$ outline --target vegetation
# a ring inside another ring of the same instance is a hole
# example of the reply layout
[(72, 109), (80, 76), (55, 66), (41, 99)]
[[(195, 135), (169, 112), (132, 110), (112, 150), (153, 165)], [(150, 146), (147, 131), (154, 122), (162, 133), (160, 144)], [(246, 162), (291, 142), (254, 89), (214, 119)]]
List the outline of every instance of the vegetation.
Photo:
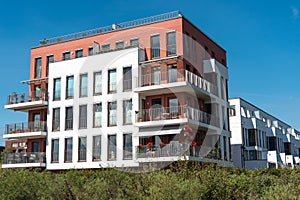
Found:
[(0, 199), (16, 200), (57, 199), (89, 199), (87, 200), (109, 199), (214, 199), (299, 199), (300, 195), (300, 170), (278, 169), (248, 171), (243, 169), (221, 168), (213, 166), (200, 166), (195, 164), (191, 165), (183, 162), (167, 169), (145, 173), (131, 173), (113, 169), (85, 170), (70, 170), (57, 173), (46, 171), (40, 171), (32, 169), (0, 169)]

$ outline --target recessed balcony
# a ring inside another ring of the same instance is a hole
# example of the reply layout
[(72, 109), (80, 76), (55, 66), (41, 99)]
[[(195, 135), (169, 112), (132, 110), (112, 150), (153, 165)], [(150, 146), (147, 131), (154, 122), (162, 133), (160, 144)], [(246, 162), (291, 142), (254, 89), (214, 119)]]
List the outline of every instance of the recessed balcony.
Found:
[(3, 138), (11, 139), (30, 138), (42, 138), (46, 137), (47, 123), (44, 121), (37, 121), (33, 122), (29, 122), (12, 124), (7, 124), (5, 128), (5, 132), (3, 136)]
[(46, 165), (46, 153), (44, 152), (26, 152), (22, 153), (8, 153), (4, 154), (4, 161), (2, 167), (3, 168), (15, 168), (38, 167), (45, 167)]
[(201, 77), (189, 71), (185, 70), (173, 70), (175, 71), (161, 72), (154, 72), (149, 74), (145, 74), (141, 75), (138, 81), (138, 88), (135, 89), (135, 92), (144, 93), (148, 95), (163, 94), (170, 90), (175, 93), (176, 92), (189, 92), (194, 94), (196, 90), (203, 96), (208, 96), (213, 95), (217, 96), (218, 92), (217, 86)]
[(173, 106), (171, 107), (162, 107), (147, 109), (143, 109), (139, 111), (135, 125), (141, 127), (145, 126), (158, 125), (156, 126), (171, 124), (176, 124), (189, 122), (193, 121), (195, 123), (200, 123), (206, 125), (213, 125), (211, 126), (219, 127), (219, 122), (218, 117), (200, 110), (191, 107), (183, 106)]
[(47, 99), (48, 101), (48, 94), (47, 92), (37, 91), (31, 91), (33, 92), (19, 94), (15, 93), (13, 93), (7, 97), (7, 103), (5, 106), (6, 109), (8, 109), (16, 111), (22, 111), (26, 112), (31, 109), (42, 108), (46, 108), (48, 104)]

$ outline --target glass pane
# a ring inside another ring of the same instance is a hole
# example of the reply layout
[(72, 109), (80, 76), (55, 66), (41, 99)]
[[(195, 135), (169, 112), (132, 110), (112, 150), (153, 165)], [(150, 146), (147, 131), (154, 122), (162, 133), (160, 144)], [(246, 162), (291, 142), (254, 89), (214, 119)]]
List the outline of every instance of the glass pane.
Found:
[(178, 113), (178, 99), (176, 98), (170, 98), (169, 101), (169, 105), (170, 113), (174, 113), (172, 114), (177, 113)]
[(100, 160), (101, 158), (101, 136), (93, 136), (93, 160)]
[(172, 55), (176, 54), (176, 33), (174, 32), (170, 33), (167, 33), (167, 55)]
[(123, 109), (124, 117), (124, 122), (125, 124), (129, 124), (132, 123), (132, 100), (127, 100), (125, 101), (124, 102), (124, 106), (123, 104), (124, 111)]
[(81, 81), (80, 79), (80, 96), (87, 96), (87, 95), (88, 79), (87, 74), (82, 74), (80, 77)]
[(78, 108), (80, 108), (79, 111), (79, 128), (87, 128), (87, 105), (83, 105)]
[(61, 95), (61, 80), (59, 79), (54, 79), (54, 99), (60, 99)]
[(96, 72), (94, 75), (94, 94), (101, 94), (102, 92), (102, 73), (100, 72)]
[(108, 136), (108, 159), (111, 160), (116, 160), (117, 153), (116, 150), (117, 150), (116, 145), (116, 135), (112, 135)]
[(123, 153), (124, 153), (123, 155), (124, 159), (132, 159), (132, 134), (124, 134), (123, 139)]
[(102, 123), (102, 104), (95, 104), (94, 107), (94, 127), (101, 127)]
[(109, 92), (115, 92), (116, 90), (116, 70), (114, 69), (115, 70), (110, 70), (109, 73)]
[(117, 116), (117, 102), (109, 102), (108, 107), (109, 105), (109, 123), (108, 125), (110, 126), (115, 125), (117, 124), (116, 120)]
[(160, 57), (160, 36), (158, 35), (154, 36), (151, 36), (151, 57), (154, 58)]
[(74, 77), (72, 76), (68, 77), (67, 78), (67, 98), (73, 97), (74, 93), (73, 95), (74, 87)]
[(161, 80), (160, 75), (160, 67), (156, 67), (152, 69), (152, 83), (155, 85), (159, 85), (160, 83), (160, 78)]
[(79, 147), (78, 145), (79, 149), (79, 160), (86, 160), (86, 137), (80, 137), (79, 140)]
[(177, 66), (175, 65), (172, 65), (168, 66), (168, 79), (169, 83), (172, 83), (177, 81)]

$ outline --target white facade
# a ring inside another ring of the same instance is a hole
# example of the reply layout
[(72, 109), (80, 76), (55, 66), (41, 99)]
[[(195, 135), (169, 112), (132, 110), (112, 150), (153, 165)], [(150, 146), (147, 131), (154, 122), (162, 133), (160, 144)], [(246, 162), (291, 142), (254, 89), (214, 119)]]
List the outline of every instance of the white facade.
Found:
[(234, 165), (238, 167), (243, 167), (247, 169), (253, 169), (271, 167), (280, 167), (287, 166), (294, 167), (299, 164), (299, 149), (300, 141), (299, 132), (298, 132), (290, 126), (246, 101), (240, 98), (234, 98), (229, 100), (230, 104), (230, 128), (232, 133), (231, 144)]
[[(123, 68), (131, 65), (132, 71), (132, 77), (137, 76), (139, 59), (143, 59), (143, 56), (139, 56), (139, 48), (132, 48), (130, 49), (122, 50), (80, 58), (66, 61), (58, 62), (51, 64), (49, 68), (49, 113), (47, 118), (48, 130), (47, 145), (46, 149), (47, 155), (47, 169), (87, 168), (95, 168), (111, 166), (121, 167), (122, 166), (137, 166), (137, 163), (132, 160), (123, 160), (123, 133), (137, 134), (138, 129), (132, 125), (123, 125), (123, 100), (132, 100), (132, 112), (138, 109), (138, 95), (133, 92), (133, 90), (123, 92)], [(108, 122), (107, 103), (117, 101), (117, 126), (108, 127)], [(117, 154), (114, 161), (109, 161), (107, 157), (108, 153), (107, 141), (108, 135), (116, 135)], [(102, 126), (98, 128), (93, 128), (93, 104), (102, 102)], [(108, 94), (108, 76), (107, 74), (109, 69), (116, 69), (117, 89), (116, 93)], [(93, 153), (93, 136), (101, 135), (101, 160), (97, 161), (93, 161), (92, 157)], [(86, 137), (86, 161), (82, 162), (78, 161), (78, 137)], [(94, 73), (102, 71), (102, 95), (93, 95)], [(87, 105), (87, 128), (81, 129), (78, 127), (79, 123), (79, 105)], [(88, 93), (87, 97), (79, 97), (80, 79), (80, 74), (87, 74), (88, 83)], [(71, 99), (66, 99), (66, 78), (69, 76), (74, 76), (74, 97)], [(73, 106), (73, 130), (66, 130), (65, 125), (66, 114), (65, 107)], [(65, 138), (72, 138), (72, 162), (65, 162)], [(60, 127), (59, 131), (53, 131), (52, 123), (53, 117), (53, 108), (60, 108)], [(60, 100), (54, 100), (53, 87), (55, 78), (61, 78), (61, 96)], [(52, 153), (53, 152), (52, 145), (53, 139), (59, 139), (59, 162), (53, 162)], [(139, 141), (133, 136), (132, 145), (137, 146)], [(131, 79), (133, 88), (135, 87), (135, 82)], [(135, 120), (133, 112), (132, 114), (132, 120)], [(131, 157), (135, 157), (135, 151)]]

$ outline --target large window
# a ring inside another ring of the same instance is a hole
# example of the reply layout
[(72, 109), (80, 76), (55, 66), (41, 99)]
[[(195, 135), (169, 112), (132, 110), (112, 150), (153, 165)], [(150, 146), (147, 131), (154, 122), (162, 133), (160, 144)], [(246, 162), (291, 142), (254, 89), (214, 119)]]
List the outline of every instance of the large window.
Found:
[(116, 160), (117, 156), (116, 138), (116, 135), (108, 135), (108, 160)]
[(97, 136), (93, 136), (93, 161), (96, 161), (101, 160), (101, 136), (99, 135)]
[(65, 129), (68, 130), (72, 130), (73, 128), (73, 107), (66, 107), (66, 114), (65, 125)]
[(151, 37), (151, 58), (159, 58), (160, 56), (160, 36), (158, 35), (154, 35), (152, 36)]
[(79, 129), (83, 129), (87, 128), (87, 105), (80, 105), (79, 108)]
[(78, 140), (78, 160), (81, 161), (86, 161), (86, 144), (87, 138), (85, 137), (79, 137)]
[(54, 162), (58, 162), (59, 160), (59, 139), (52, 139), (52, 143), (51, 154), (51, 161)]
[(66, 97), (67, 99), (72, 98), (73, 98), (74, 94), (74, 76), (69, 76), (68, 75), (67, 80), (66, 86), (67, 84), (66, 91)]
[(96, 127), (101, 127), (102, 125), (102, 104), (100, 103), (96, 103), (98, 104), (94, 104), (93, 122), (93, 126)]
[(115, 101), (113, 102), (108, 102), (108, 126), (116, 126), (117, 124), (117, 102)]
[(257, 136), (256, 133), (256, 129), (248, 129), (248, 134), (249, 146), (256, 146), (257, 144), (256, 140)]
[(34, 77), (37, 78), (41, 78), (42, 68), (42, 58), (40, 57), (36, 58), (35, 59), (35, 72)]
[(167, 56), (174, 55), (176, 54), (176, 32), (174, 31), (175, 32), (171, 32), (167, 33)]
[(132, 124), (132, 100), (127, 100), (123, 101), (123, 123), (126, 124)]
[(88, 75), (86, 74), (81, 74), (80, 77), (80, 97), (86, 97), (88, 94)]
[(48, 77), (49, 71), (49, 67), (50, 63), (53, 63), (54, 61), (54, 55), (48, 55), (47, 58), (46, 70), (46, 74)]
[(102, 72), (95, 72), (94, 75), (94, 88), (93, 86), (94, 95), (100, 95), (102, 92)]
[(52, 127), (53, 131), (59, 131), (60, 129), (60, 108), (54, 108), (53, 111), (53, 120)]
[(54, 81), (53, 95), (53, 99), (56, 100), (60, 100), (61, 96), (61, 79), (59, 78), (55, 78)]
[(177, 65), (175, 64), (171, 65), (168, 65), (168, 82), (170, 83), (177, 82)]
[(123, 159), (132, 159), (132, 134), (124, 134), (123, 137)]
[(64, 52), (63, 55), (63, 60), (70, 60), (70, 52), (68, 51), (69, 52)]
[(108, 77), (109, 75), (108, 80), (109, 78), (108, 83), (109, 81), (108, 86), (108, 91), (109, 93), (113, 93), (116, 92), (117, 88), (116, 83), (117, 85), (117, 79), (116, 81), (117, 76), (116, 73), (116, 69), (113, 69), (108, 71)]
[(131, 90), (132, 88), (132, 68), (130, 67), (127, 67), (123, 68), (123, 90), (126, 91)]
[(65, 162), (72, 162), (72, 156), (73, 142), (73, 138), (65, 138)]
[(83, 57), (83, 49), (79, 49), (75, 51), (75, 57), (78, 58)]
[(130, 44), (131, 46), (135, 46), (135, 47), (139, 46), (139, 39), (137, 38), (132, 38), (134, 39), (130, 39)]

